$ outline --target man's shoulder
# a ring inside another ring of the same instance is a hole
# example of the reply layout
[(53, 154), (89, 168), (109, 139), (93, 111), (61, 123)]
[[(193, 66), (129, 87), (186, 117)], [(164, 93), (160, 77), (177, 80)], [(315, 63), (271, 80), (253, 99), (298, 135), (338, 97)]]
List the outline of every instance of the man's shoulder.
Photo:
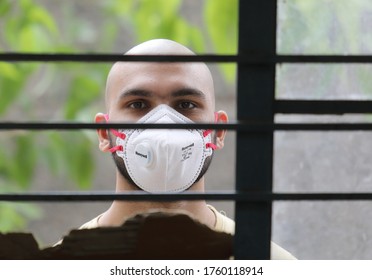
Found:
[(214, 229), (217, 231), (224, 232), (234, 235), (235, 231), (235, 222), (231, 219), (228, 217), (227, 217), (225, 213), (220, 211), (217, 211), (216, 208), (211, 205), (208, 205), (209, 209), (213, 212), (216, 218), (215, 225)]
[(98, 221), (99, 219), (103, 214), (100, 214), (100, 215), (85, 223), (81, 226), (80, 225), (79, 229), (90, 229), (99, 227)]
[[(213, 206), (209, 205), (208, 206), (212, 211), (215, 214), (216, 218), (215, 230), (225, 232), (234, 235), (235, 231), (235, 221), (228, 217), (226, 215), (224, 212), (217, 211)], [(273, 242), (271, 242), (271, 259), (274, 260), (295, 260), (296, 258), (290, 253), (286, 250), (280, 246)]]

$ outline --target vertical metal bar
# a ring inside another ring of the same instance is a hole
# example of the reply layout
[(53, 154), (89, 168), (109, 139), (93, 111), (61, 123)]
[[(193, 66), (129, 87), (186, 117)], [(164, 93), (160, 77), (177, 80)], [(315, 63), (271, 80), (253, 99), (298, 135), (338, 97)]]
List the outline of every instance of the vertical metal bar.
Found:
[[(242, 132), (237, 132), (236, 169), (236, 189), (240, 192), (272, 192), (273, 139), (273, 131), (267, 132), (251, 134)], [(247, 65), (238, 62), (238, 81), (237, 114), (239, 121), (245, 121), (272, 122), (274, 117), (273, 106), (275, 91), (275, 65)], [(276, 54), (276, 0), (239, 0), (239, 53), (243, 54), (264, 56)], [(236, 259), (270, 259), (271, 222), (272, 202), (252, 203), (236, 202), (235, 212), (236, 216), (236, 232), (234, 242), (234, 253)]]

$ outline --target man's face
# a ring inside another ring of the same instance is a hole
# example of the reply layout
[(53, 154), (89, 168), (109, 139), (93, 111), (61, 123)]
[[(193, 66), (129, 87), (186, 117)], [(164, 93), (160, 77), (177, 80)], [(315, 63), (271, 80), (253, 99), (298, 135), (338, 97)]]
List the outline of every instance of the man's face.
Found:
[(115, 65), (113, 70), (110, 74), (108, 81), (106, 96), (107, 109), (110, 116), (110, 121), (115, 122), (135, 122), (157, 106), (161, 104), (165, 104), (173, 108), (195, 122), (213, 122), (214, 118), (214, 103), (213, 82), (209, 72), (204, 64), (192, 63), (169, 63), (165, 64), (159, 63), (120, 63)]
[[(166, 104), (185, 116), (195, 122), (214, 122), (214, 92), (212, 78), (208, 69), (204, 64), (188, 63), (169, 63), (165, 64), (157, 63), (120, 63), (115, 65), (109, 76), (106, 95), (106, 103), (111, 122), (136, 122), (154, 108), (161, 104)], [(135, 185), (129, 176), (123, 161), (119, 156), (113, 154), (114, 160), (120, 173), (133, 185)], [(212, 158), (210, 157), (206, 159), (202, 172), (197, 181), (202, 177), (207, 170)], [(110, 134), (111, 147), (115, 144), (115, 136)]]

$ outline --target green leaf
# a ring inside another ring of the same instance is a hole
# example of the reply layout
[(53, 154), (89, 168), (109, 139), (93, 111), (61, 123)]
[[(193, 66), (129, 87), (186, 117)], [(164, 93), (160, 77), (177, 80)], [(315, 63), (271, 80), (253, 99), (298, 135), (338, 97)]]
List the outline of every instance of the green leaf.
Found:
[(45, 161), (48, 168), (52, 173), (55, 177), (56, 176), (60, 173), (58, 172), (62, 172), (67, 168), (64, 166), (65, 162), (63, 160), (64, 151), (65, 143), (64, 143), (60, 133), (53, 131), (47, 133), (47, 141), (48, 139), (46, 146), (42, 148), (41, 158)]
[(7, 181), (10, 179), (9, 169), (9, 165), (10, 159), (3, 150), (3, 148), (0, 148), (0, 179)]
[[(158, 12), (162, 13), (163, 17), (166, 18), (178, 18), (178, 13), (175, 12), (178, 12), (180, 8), (181, 2), (180, 0), (161, 0), (157, 2), (154, 10)], [(156, 1), (148, 0), (146, 1), (150, 1), (154, 2)]]
[(6, 111), (10, 106), (17, 98), (20, 94), (20, 89), (22, 88), (25, 81), (25, 77), (21, 75), (21, 78), (17, 80), (9, 79), (6, 77), (0, 77), (0, 115), (5, 113)]
[(16, 80), (20, 78), (20, 73), (16, 66), (13, 64), (5, 62), (0, 62), (0, 76), (5, 77), (12, 80)]
[(8, 232), (16, 230), (22, 230), (26, 225), (28, 220), (32, 220), (39, 219), (42, 215), (41, 209), (38, 206), (26, 203), (19, 204), (19, 203), (15, 204), (15, 203), (2, 202), (0, 205), (0, 232)]
[(185, 20), (179, 19), (178, 20), (174, 20), (174, 22), (171, 26), (173, 27), (173, 30), (169, 32), (174, 34), (174, 40), (182, 44), (188, 44), (189, 38), (189, 27)]
[(43, 28), (40, 25), (36, 24), (31, 24), (26, 26), (25, 26), (19, 31), (18, 44), (19, 42), (18, 48), (20, 51), (29, 52), (41, 52), (50, 50), (51, 46), (51, 42)]
[(176, 0), (163, 0), (159, 1), (147, 0), (143, 0), (138, 3), (136, 10), (132, 11), (133, 15), (133, 20), (136, 31), (138, 41), (143, 41), (155, 38), (165, 38), (174, 39), (178, 35), (174, 32), (175, 28), (175, 25), (179, 17), (179, 8), (182, 1)]
[(0, 0), (0, 17), (4, 16), (8, 13), (9, 13), (11, 6), (11, 2), (8, 0)]
[(22, 1), (21, 9), (16, 10), (19, 12), (4, 23), (4, 30), (6, 41), (10, 48), (15, 50), (29, 52), (37, 52), (48, 51), (54, 42), (50, 38), (50, 34), (58, 35), (58, 29), (55, 22), (45, 9), (39, 6), (35, 5), (29, 1)]
[(39, 6), (34, 6), (31, 10), (29, 14), (29, 18), (30, 22), (36, 23), (40, 24), (53, 34), (58, 34), (58, 29), (56, 24), (54, 20), (48, 12), (43, 8)]
[(208, 31), (211, 37), (215, 50), (220, 53), (231, 54), (235, 54), (237, 51), (237, 44), (238, 2), (237, 0), (232, 0), (228, 1), (224, 0), (208, 0), (205, 5), (205, 17)]
[(99, 4), (103, 5), (104, 8), (108, 16), (112, 16), (112, 14), (129, 15), (131, 15), (131, 12), (133, 8), (133, 5), (135, 5), (135, 1), (119, 0), (115, 0), (111, 1), (103, 1)]
[[(236, 0), (227, 1), (223, 0), (208, 0), (205, 4), (205, 17), (208, 33), (213, 44), (214, 49), (217, 53), (230, 54), (237, 54), (237, 35), (238, 1)], [(236, 74), (234, 65), (229, 65), (225, 64), (220, 66), (226, 78), (229, 82), (233, 82)]]
[(66, 162), (70, 177), (77, 183), (80, 188), (85, 189), (90, 188), (92, 184), (92, 180), (94, 169), (94, 161), (91, 150), (91, 142), (83, 134), (75, 135), (78, 134), (74, 132), (75, 136), (73, 140), (70, 140), (69, 146), (66, 150)]
[(35, 4), (31, 1), (33, 0), (20, 0), (19, 3), (20, 1), (20, 5), (23, 10), (27, 11), (31, 10), (34, 6)]
[(190, 37), (192, 49), (196, 52), (199, 53), (203, 52), (205, 49), (205, 47), (203, 35), (200, 29), (196, 27), (192, 27), (194, 28), (190, 28)]
[(30, 25), (26, 25), (28, 26), (25, 26), (19, 31), (18, 36), (18, 42), (19, 44), (18, 48), (20, 51), (27, 52), (33, 51), (37, 50), (36, 43), (34, 36), (33, 27)]
[(47, 163), (49, 168), (57, 175), (58, 174), (66, 176), (74, 182), (76, 183), (79, 188), (86, 189), (92, 187), (92, 179), (95, 165), (92, 153), (92, 142), (83, 132), (74, 132), (63, 134), (59, 132), (51, 132), (48, 136), (49, 141), (44, 153), (43, 156)]
[(91, 78), (86, 76), (77, 76), (73, 81), (69, 93), (65, 107), (65, 118), (70, 120), (75, 119), (78, 112), (84, 108), (88, 106), (100, 95), (101, 91), (101, 83), (97, 82), (95, 78)]
[(13, 180), (17, 182), (23, 189), (27, 188), (29, 185), (34, 173), (37, 156), (35, 150), (32, 136), (31, 132), (26, 135), (19, 136), (15, 139), (16, 147), (16, 152), (14, 158), (14, 164), (12, 169), (13, 175)]
[(224, 63), (219, 65), (221, 68), (228, 82), (234, 82), (236, 77), (236, 70), (237, 68), (235, 64), (233, 63)]
[(25, 218), (17, 212), (14, 208), (14, 204), (6, 203), (6, 202), (0, 204), (0, 231), (3, 232), (9, 232), (18, 229), (23, 229), (26, 223)]
[(5, 22), (3, 30), (4, 34), (3, 34), (5, 38), (5, 42), (11, 47), (16, 47), (17, 37), (19, 29), (18, 24), (19, 26), (19, 23), (16, 18), (11, 18)]
[(118, 24), (116, 22), (112, 21), (106, 21), (104, 24), (103, 32), (102, 37), (103, 35), (102, 46), (105, 49), (110, 49), (112, 46), (112, 42), (114, 42), (118, 36), (119, 28)]

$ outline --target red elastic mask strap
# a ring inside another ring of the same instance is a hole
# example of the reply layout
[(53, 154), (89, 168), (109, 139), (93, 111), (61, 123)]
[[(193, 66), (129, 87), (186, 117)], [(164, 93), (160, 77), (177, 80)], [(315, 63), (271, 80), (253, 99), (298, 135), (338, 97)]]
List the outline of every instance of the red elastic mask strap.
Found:
[[(204, 137), (208, 136), (213, 130), (212, 129), (208, 129), (204, 131), (203, 134)], [(215, 118), (214, 123), (217, 123), (218, 119), (218, 114), (216, 111), (214, 114)]]
[[(216, 151), (217, 147), (215, 144), (211, 143), (206, 143), (206, 148), (211, 148)], [(211, 133), (212, 133), (213, 130), (212, 129), (208, 129), (203, 132), (203, 136), (206, 137)], [(218, 114), (216, 111), (214, 114), (215, 118), (214, 123), (217, 123), (218, 119)]]
[(211, 143), (206, 143), (206, 148), (211, 148), (212, 150), (216, 150), (217, 148), (217, 146), (215, 144)]
[[(110, 131), (116, 136), (124, 140), (126, 137), (126, 135), (125, 134), (120, 132), (116, 130), (111, 128)], [(117, 151), (123, 151), (123, 148), (120, 144), (119, 146), (115, 146), (109, 149), (109, 150), (111, 153), (115, 153)], [(108, 114), (104, 114), (104, 116), (107, 123), (109, 120), (109, 116)]]
[[(126, 137), (126, 135), (125, 134), (118, 131), (119, 130), (113, 129), (111, 127), (110, 131), (116, 136), (124, 140)], [(109, 117), (108, 114), (104, 114), (104, 116), (106, 120), (107, 123), (109, 121)]]
[(111, 153), (115, 153), (117, 151), (123, 151), (123, 146), (119, 145), (121, 146), (115, 146), (109, 149), (109, 150)]

